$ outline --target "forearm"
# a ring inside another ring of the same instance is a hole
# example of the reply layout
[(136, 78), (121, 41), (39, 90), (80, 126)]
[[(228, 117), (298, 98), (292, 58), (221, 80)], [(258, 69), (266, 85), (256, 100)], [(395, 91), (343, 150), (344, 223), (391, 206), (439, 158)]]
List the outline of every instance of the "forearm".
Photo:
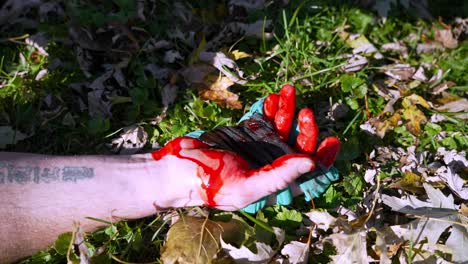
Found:
[(103, 224), (84, 217), (92, 217), (112, 221), (138, 218), (150, 215), (156, 212), (154, 205), (160, 177), (151, 174), (162, 171), (158, 167), (158, 163), (152, 159), (150, 155), (118, 156), (76, 156), (64, 157), (11, 153), (0, 153), (0, 199), (3, 203), (0, 207), (0, 218), (2, 222), (0, 226), (0, 263), (7, 262), (45, 248), (53, 242), (59, 234), (73, 230), (73, 222), (79, 222), (81, 227), (87, 231), (99, 228)]

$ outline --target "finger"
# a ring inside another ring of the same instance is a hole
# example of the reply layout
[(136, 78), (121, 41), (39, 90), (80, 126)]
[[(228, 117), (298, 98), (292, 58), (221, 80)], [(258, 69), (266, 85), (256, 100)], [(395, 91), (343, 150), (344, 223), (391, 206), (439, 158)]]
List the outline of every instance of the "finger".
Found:
[(315, 155), (315, 161), (325, 166), (327, 169), (331, 167), (335, 160), (339, 152), (340, 146), (340, 142), (338, 138), (332, 136), (324, 139), (320, 144)]
[(299, 152), (308, 154), (312, 154), (315, 150), (318, 138), (319, 131), (316, 123), (314, 115), (312, 110), (308, 108), (302, 108), (298, 115), (298, 123), (300, 132), (296, 139), (296, 148)]
[(263, 112), (268, 121), (273, 121), (278, 110), (278, 102), (279, 98), (278, 94), (272, 93), (265, 98), (263, 106)]
[(180, 151), (183, 149), (194, 149), (207, 148), (210, 146), (197, 139), (189, 137), (178, 137), (166, 143), (167, 144), (160, 149), (151, 153), (153, 158), (156, 160), (160, 160), (161, 159), (167, 155), (179, 155)]
[(278, 110), (275, 115), (274, 124), (277, 131), (280, 137), (283, 141), (287, 142), (293, 119), (294, 119), (295, 105), (295, 90), (294, 86), (290, 85), (284, 85), (281, 89), (279, 94), (278, 105)]
[(276, 159), (273, 163), (256, 170), (251, 170), (247, 173), (249, 177), (245, 182), (246, 186), (256, 186), (255, 191), (255, 198), (259, 198), (270, 194), (285, 188), (293, 181), (302, 174), (311, 171), (315, 168), (315, 163), (310, 156), (301, 154), (289, 154)]

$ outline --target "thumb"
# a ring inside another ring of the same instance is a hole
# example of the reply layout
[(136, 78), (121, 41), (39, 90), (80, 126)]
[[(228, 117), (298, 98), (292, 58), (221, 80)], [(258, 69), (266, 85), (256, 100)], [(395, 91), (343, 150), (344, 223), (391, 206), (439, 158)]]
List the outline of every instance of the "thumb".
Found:
[(250, 186), (256, 186), (256, 194), (260, 198), (285, 188), (298, 177), (307, 172), (309, 172), (315, 169), (315, 164), (310, 156), (303, 154), (288, 154), (290, 155), (285, 155), (277, 159), (271, 164), (265, 166), (259, 169), (249, 171), (246, 183)]

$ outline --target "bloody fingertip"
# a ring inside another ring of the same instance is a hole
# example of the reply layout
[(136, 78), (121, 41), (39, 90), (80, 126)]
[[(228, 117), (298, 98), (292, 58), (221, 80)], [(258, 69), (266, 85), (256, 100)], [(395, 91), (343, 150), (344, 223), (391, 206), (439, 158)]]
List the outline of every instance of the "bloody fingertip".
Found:
[(339, 152), (340, 146), (341, 144), (338, 138), (332, 136), (324, 139), (320, 144), (315, 155), (315, 161), (323, 165), (327, 168), (330, 168), (333, 164)]

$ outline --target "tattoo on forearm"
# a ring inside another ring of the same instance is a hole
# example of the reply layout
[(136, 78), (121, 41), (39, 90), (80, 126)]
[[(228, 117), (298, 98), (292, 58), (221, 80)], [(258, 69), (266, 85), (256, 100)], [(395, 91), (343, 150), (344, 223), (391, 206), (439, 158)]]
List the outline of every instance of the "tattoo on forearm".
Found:
[(11, 163), (0, 162), (0, 184), (11, 184), (15, 183), (19, 184), (34, 183), (38, 184), (42, 183), (61, 182), (75, 182), (93, 178), (95, 175), (94, 168), (90, 167), (80, 166), (49, 167), (43, 167), (28, 165), (23, 165), (19, 166)]

